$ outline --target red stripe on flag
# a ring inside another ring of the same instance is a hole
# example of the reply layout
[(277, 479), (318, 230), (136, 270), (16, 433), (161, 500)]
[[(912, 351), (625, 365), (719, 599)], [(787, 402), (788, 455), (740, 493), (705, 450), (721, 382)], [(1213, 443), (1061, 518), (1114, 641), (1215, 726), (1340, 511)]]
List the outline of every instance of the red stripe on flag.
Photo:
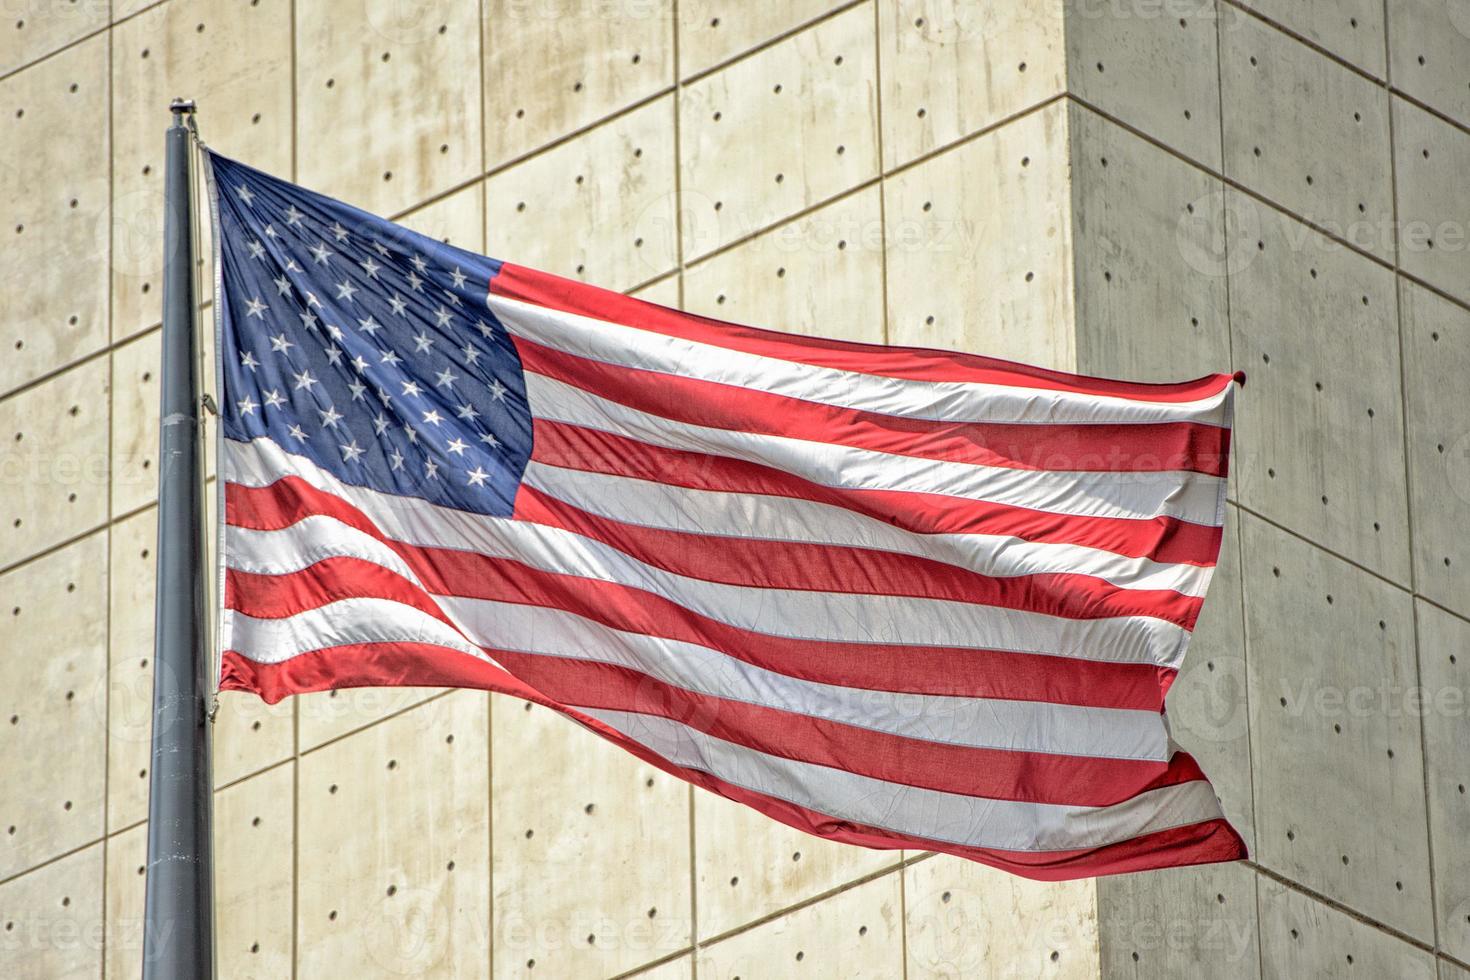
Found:
[(971, 847), (916, 837), (842, 820), (726, 782), (700, 770), (678, 766), (594, 718), (560, 704), (493, 665), (451, 650), (419, 644), (394, 643), (337, 647), (306, 654), (279, 664), (259, 664), (228, 650), (223, 655), (222, 689), (256, 692), (271, 704), (290, 694), (362, 686), (436, 685), (482, 689), (509, 694), (559, 711), (652, 766), (814, 836), (877, 849), (923, 849), (956, 855), (1036, 880), (1057, 880), (1248, 858), (1243, 840), (1224, 819), (1216, 819), (1172, 828), (1101, 847), (1061, 851), (1029, 852)]
[(1223, 529), (1164, 517), (1137, 519), (1064, 515), (937, 494), (903, 491), (838, 489), (820, 485), (775, 468), (722, 456), (663, 448), (600, 430), (540, 419), (533, 422), (533, 460), (548, 465), (633, 478), (694, 489), (784, 497), (843, 507), (915, 533), (970, 533), (1009, 536), (1040, 543), (1075, 544), (1129, 557), (1147, 557), (1162, 563), (1214, 564), (1219, 552)]
[(693, 315), (543, 272), (505, 263), (489, 283), (489, 293), (548, 308), (707, 344), (783, 360), (865, 374), (932, 382), (969, 382), (1119, 397), (1158, 403), (1187, 402), (1213, 397), (1234, 381), (1231, 375), (1216, 374), (1177, 384), (1132, 383), (1067, 373), (961, 352), (867, 344), (783, 333)]
[(1110, 472), (1191, 472), (1224, 477), (1231, 435), (1228, 428), (1186, 422), (1142, 424), (1006, 424), (939, 421), (868, 412), (783, 396), (755, 389), (610, 364), (561, 352), (520, 337), (514, 340), (524, 369), (641, 411), (691, 425), (829, 443), (890, 454), (1023, 470)]
[[(702, 645), (757, 666), (801, 679), (865, 689), (909, 693), (992, 698), (1162, 711), (1164, 694), (1176, 671), (1150, 664), (1098, 662), (1046, 655), (977, 649), (799, 640), (752, 632), (700, 615), (656, 594), (625, 585), (535, 569), (508, 559), (493, 558), (458, 549), (409, 546), (386, 537), (361, 511), (293, 476), (261, 489), (226, 483), (226, 518), (230, 525), (261, 530), (280, 530), (312, 515), (325, 515), (370, 534), (394, 549), (432, 593), (564, 609), (614, 629)], [(295, 574), (329, 574), (319, 563)], [(319, 597), (328, 588), (351, 589), (353, 585), (315, 586)], [(323, 602), (312, 601), (290, 611), (313, 608)], [(366, 593), (344, 592), (338, 598)]]
[(518, 493), (514, 518), (567, 530), (603, 542), (638, 560), (680, 575), (745, 587), (918, 597), (965, 602), (1077, 619), (1150, 615), (1192, 630), (1203, 600), (1168, 590), (1121, 589), (1101, 579), (1080, 574), (1044, 574), (991, 577), (931, 559), (885, 551), (820, 544), (703, 535), (630, 524), (595, 515), (526, 485)]

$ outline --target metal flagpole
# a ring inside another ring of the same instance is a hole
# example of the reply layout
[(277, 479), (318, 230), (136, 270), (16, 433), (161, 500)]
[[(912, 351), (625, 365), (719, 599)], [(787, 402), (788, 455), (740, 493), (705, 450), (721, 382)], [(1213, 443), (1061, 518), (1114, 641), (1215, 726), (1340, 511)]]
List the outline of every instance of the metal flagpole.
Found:
[(195, 110), (193, 101), (172, 102), (173, 122), (166, 135), (166, 196), (161, 383), (161, 411), (151, 780), (149, 798), (143, 980), (209, 980), (214, 976), (210, 742), (207, 717), (208, 656), (202, 524), (204, 520), (200, 436), (200, 385), (197, 373), (195, 266), (192, 226), (191, 134), (185, 119)]

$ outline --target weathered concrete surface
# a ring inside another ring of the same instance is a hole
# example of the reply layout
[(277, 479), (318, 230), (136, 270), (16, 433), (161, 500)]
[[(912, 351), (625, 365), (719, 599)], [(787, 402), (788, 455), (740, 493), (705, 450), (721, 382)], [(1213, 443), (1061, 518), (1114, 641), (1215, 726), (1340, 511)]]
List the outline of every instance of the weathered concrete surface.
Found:
[(680, 76), (687, 79), (725, 62), (760, 43), (798, 29), (823, 15), (844, 5), (848, 0), (788, 0), (782, 3), (731, 3), (726, 0), (681, 0), (678, 6)]
[(1360, 243), (1365, 250), (1391, 260), (1394, 248), (1392, 187), (1386, 177), (1390, 172), (1388, 97), (1384, 90), (1351, 70), (1303, 46), (1269, 26), (1249, 17), (1241, 19), (1236, 29), (1221, 33), (1221, 71), (1225, 174), (1311, 222)]
[[(106, 125), (108, 114), (107, 38), (99, 37), (70, 49), (27, 70), (0, 81), (0, 201), (4, 201), (4, 234), (0, 236), (0, 287), (4, 293), (5, 314), (0, 320), (0, 392), (6, 392), (98, 350), (108, 338), (109, 187), (107, 179), (108, 143)], [(36, 31), (43, 25), (81, 24), (81, 16), (61, 17), (64, 5), (30, 4), (27, 15), (16, 19)]]
[(1233, 7), (1218, 11), (1215, 0), (1197, 0), (1168, 4), (1101, 4), (1093, 0), (1066, 0), (1067, 92), (1205, 166), (1219, 170), (1221, 157), (1220, 118), (1216, 19), (1221, 16), (1234, 19)]
[[(0, 877), (7, 877), (98, 839), (103, 829), (107, 726), (106, 648), (107, 534), (99, 531), (72, 545), (0, 576), (0, 650), (7, 652), (7, 677), (0, 689), (0, 729), (7, 766), (0, 808)], [(58, 765), (57, 750), (63, 751), (66, 765)]]
[(0, 45), (0, 74), (8, 74), (106, 26), (108, 21), (108, 3), (16, 3), (6, 6), (5, 13), (13, 16), (1, 25), (3, 41)]
[(974, 977), (1092, 978), (1098, 976), (1098, 947), (1096, 889), (1093, 880), (1048, 883), (1022, 879), (976, 864), (940, 855), (904, 869), (904, 900), (906, 912), (907, 976), (914, 978), (948, 978), (963, 980)]
[(902, 909), (898, 876), (887, 875), (725, 940), (699, 950), (697, 972), (700, 977), (786, 977), (803, 975), (842, 977), (854, 980), (886, 980), (903, 974)]
[(1396, 0), (1388, 5), (1392, 77), (1396, 87), (1464, 124), (1470, 123), (1470, 8), (1457, 0)]
[(1398, 980), (1431, 980), (1435, 975), (1434, 956), (1270, 879), (1262, 878), (1259, 883), (1262, 972), (1267, 977), (1328, 977), (1351, 976), (1392, 977)]
[(1470, 172), (1470, 134), (1398, 97), (1393, 100), (1395, 155), (1395, 184), (1397, 189), (1400, 229), (1399, 261), (1403, 269), (1464, 302), (1470, 302), (1470, 210), (1460, 189), (1466, 172)]
[[(614, 289), (628, 289), (674, 269), (678, 265), (674, 155), (674, 96), (668, 96), (608, 121), (582, 135), (497, 174), (485, 183), (490, 254), (499, 258)], [(548, 233), (548, 229), (580, 229), (574, 234)]]
[[(194, 99), (208, 110), (201, 122), (201, 136), (215, 149), (273, 173), (289, 176), (292, 172), (291, 5), (284, 0), (221, 4), (207, 0), (169, 0), (117, 25), (111, 32), (112, 100), (112, 336), (116, 341), (158, 322), (161, 313), (163, 152), (169, 101), (180, 94)], [(209, 256), (205, 255), (205, 282), (210, 281)], [(206, 198), (201, 187), (200, 208)]]
[[(681, 212), (686, 259), (700, 256), (844, 192), (878, 173), (876, 56), (872, 40), (873, 11), (866, 3), (847, 11), (684, 88), (680, 94)], [(764, 134), (782, 133), (779, 140), (763, 141)]]
[(1063, 92), (1066, 56), (1063, 38), (1063, 12), (1060, 0), (1017, 4), (974, 3), (969, 0), (903, 0), (879, 5), (879, 41), (882, 62), (883, 142), (885, 169), (901, 165), (1015, 115)]
[(1247, 645), (1250, 652), (1251, 736), (1263, 753), (1254, 760), (1257, 860), (1290, 878), (1425, 942), (1433, 939), (1419, 719), (1407, 699), (1417, 683), (1412, 603), (1407, 593), (1247, 514), (1241, 521)]
[(1239, 0), (1242, 6), (1250, 8), (1336, 56), (1375, 76), (1385, 77), (1385, 6), (1390, 10), (1399, 5), (1398, 0), (1385, 5), (1373, 0)]
[(1078, 105), (1069, 112), (1076, 303), (1077, 368), (1081, 372), (1153, 381), (1174, 381), (1230, 370), (1230, 339), (1227, 294), (1228, 256), (1225, 197), (1220, 181)]
[(703, 792), (694, 795), (695, 867), (700, 934), (716, 936), (895, 864), (901, 860), (901, 852), (868, 850), (817, 839), (771, 820), (746, 807)]
[(492, 713), (492, 784), (494, 951), (495, 976), (611, 976), (686, 949), (692, 941), (689, 787), (546, 709), (505, 698), (495, 698)]
[(0, 466), (4, 467), (5, 491), (0, 500), (0, 567), (4, 567), (106, 522), (108, 495), (108, 372), (106, 358), (93, 360), (0, 402)]
[(1234, 364), (1248, 373), (1248, 393), (1238, 401), (1236, 483), (1240, 503), (1397, 582), (1408, 582), (1409, 557), (1396, 294), (1393, 273), (1309, 230), (1290, 217), (1231, 191), (1226, 200), (1237, 226), (1231, 237), (1230, 309)]
[(422, 6), (376, 0), (340, 0), (331, 4), (295, 4), (295, 44), (312, 55), (297, 61), (295, 104), (299, 145), (313, 149), (299, 154), (297, 178), (305, 184), (377, 213), (393, 214), (475, 176), (482, 172), (481, 101), (477, 84), (481, 43), (478, 4), (454, 2)]
[(80, 980), (100, 975), (104, 935), (102, 881), (103, 847), (100, 842), (0, 885), (0, 922), (4, 923), (5, 970), (10, 976)]
[(614, 4), (591, 0), (540, 3), (521, 0), (491, 0), (483, 5), (483, 74), (486, 166), (495, 167), (655, 94), (674, 82), (672, 0), (649, 0), (645, 3)]
[(1416, 586), (1423, 594), (1464, 617), (1470, 617), (1470, 537), (1465, 533), (1467, 516), (1470, 512), (1470, 403), (1450, 393), (1463, 389), (1470, 372), (1470, 312), (1410, 282), (1400, 281), (1401, 326), (1405, 356), (1406, 437), (1411, 473)]
[(485, 693), (468, 691), (449, 694), (374, 726), (358, 738), (340, 741), (303, 757), (300, 762), (296, 916), (298, 969), (305, 975), (382, 975), (431, 973), (443, 977), (484, 976), (489, 922), (489, 769)]
[(1241, 863), (1178, 869), (1100, 879), (1097, 884), (1102, 974), (1109, 978), (1203, 977), (1236, 980), (1261, 976), (1257, 940), (1257, 875)]
[(875, 343), (884, 343), (883, 280), (884, 246), (880, 191), (871, 186), (694, 265), (685, 275), (687, 310), (726, 320), (787, 330)]
[(976, 353), (1067, 369), (1074, 365), (1072, 242), (1066, 106), (1058, 102), (888, 179), (884, 187), (888, 281), (888, 339), (890, 343), (963, 349)]
[(1461, 960), (1470, 960), (1470, 801), (1470, 758), (1465, 751), (1466, 719), (1470, 709), (1470, 622), (1422, 600), (1416, 602), (1421, 680), (1424, 697), (1422, 710), (1426, 758), (1427, 794), (1436, 891), (1438, 941), (1443, 948)]

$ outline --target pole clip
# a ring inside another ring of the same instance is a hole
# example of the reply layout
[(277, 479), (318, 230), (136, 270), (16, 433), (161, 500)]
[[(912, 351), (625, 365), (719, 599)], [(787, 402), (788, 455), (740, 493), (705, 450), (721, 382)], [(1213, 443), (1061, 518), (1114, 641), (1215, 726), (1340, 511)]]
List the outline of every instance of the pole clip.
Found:
[(211, 415), (218, 417), (219, 413), (215, 401), (209, 393), (202, 393), (200, 401), (201, 407)]

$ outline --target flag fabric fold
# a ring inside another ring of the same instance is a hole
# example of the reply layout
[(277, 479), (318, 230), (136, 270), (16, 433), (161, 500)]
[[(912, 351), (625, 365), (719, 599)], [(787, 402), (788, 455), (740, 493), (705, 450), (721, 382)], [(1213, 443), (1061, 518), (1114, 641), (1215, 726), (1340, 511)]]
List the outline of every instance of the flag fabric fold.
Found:
[(369, 685), (451, 686), (494, 690), (548, 706), (661, 769), (817, 836), (873, 847), (942, 850), (1037, 879), (1069, 878), (1243, 858), (1246, 851), (1199, 766), (1170, 739), (1163, 700), (1182, 663), (1220, 548), (1234, 390), (1229, 374), (1162, 386), (1088, 378), (966, 354), (840, 342), (721, 323), (470, 253), (211, 153), (208, 162), (216, 233), (223, 587), (221, 686), (275, 701), (295, 693)]

